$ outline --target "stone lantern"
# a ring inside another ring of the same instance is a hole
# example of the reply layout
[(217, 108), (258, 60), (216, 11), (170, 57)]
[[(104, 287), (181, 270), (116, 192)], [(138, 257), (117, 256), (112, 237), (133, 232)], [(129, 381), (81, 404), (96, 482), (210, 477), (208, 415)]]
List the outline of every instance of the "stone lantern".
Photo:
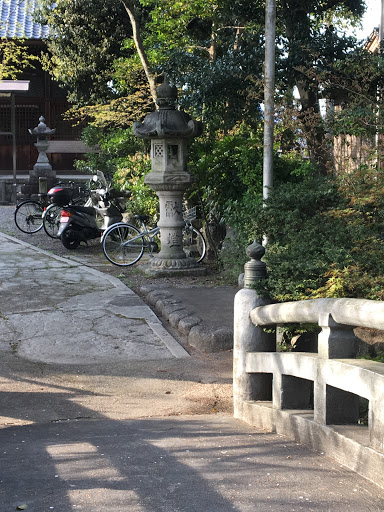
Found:
[(30, 171), (30, 184), (32, 185), (39, 183), (39, 193), (46, 193), (49, 186), (52, 185), (56, 178), (56, 173), (52, 168), (47, 155), (47, 151), (49, 144), (47, 137), (55, 133), (56, 129), (50, 129), (45, 123), (45, 119), (42, 115), (39, 119), (39, 124), (34, 128), (28, 130), (31, 135), (37, 136), (37, 141), (34, 145), (38, 151), (38, 158), (34, 166), (32, 171)]
[(136, 136), (151, 140), (151, 159), (152, 165), (151, 172), (145, 176), (145, 181), (156, 193), (159, 198), (160, 212), (159, 222), (161, 242), (161, 250), (150, 262), (150, 269), (157, 271), (186, 271), (200, 268), (193, 258), (187, 257), (182, 247), (182, 231), (185, 223), (182, 214), (182, 208), (183, 194), (194, 180), (194, 176), (187, 170), (187, 141), (202, 134), (202, 124), (194, 120), (182, 110), (176, 109), (177, 95), (177, 89), (169, 85), (166, 77), (163, 83), (157, 89), (157, 100), (158, 110), (150, 113), (146, 116), (143, 122), (134, 122), (133, 131)]

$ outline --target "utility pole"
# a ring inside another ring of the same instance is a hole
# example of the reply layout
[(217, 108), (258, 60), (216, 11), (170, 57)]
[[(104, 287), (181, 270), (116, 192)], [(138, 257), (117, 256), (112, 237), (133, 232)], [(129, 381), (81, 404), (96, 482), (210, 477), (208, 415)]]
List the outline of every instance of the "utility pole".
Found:
[(274, 112), (275, 76), (275, 43), (276, 21), (276, 0), (266, 0), (265, 19), (265, 52), (264, 75), (264, 136), (263, 159), (263, 200), (265, 201), (268, 197), (273, 184), (273, 153), (274, 131)]

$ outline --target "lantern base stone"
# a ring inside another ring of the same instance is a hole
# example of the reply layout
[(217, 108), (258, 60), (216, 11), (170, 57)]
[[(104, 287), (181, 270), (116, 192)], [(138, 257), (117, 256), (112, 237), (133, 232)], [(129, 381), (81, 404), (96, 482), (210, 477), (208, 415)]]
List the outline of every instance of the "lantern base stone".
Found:
[[(145, 274), (152, 277), (171, 277), (172, 275), (177, 276), (201, 276), (206, 275), (206, 268), (198, 264), (191, 258), (187, 258), (184, 260), (159, 260), (157, 265), (153, 265), (153, 260), (149, 263), (139, 265), (140, 270)], [(184, 266), (176, 265), (179, 261), (193, 260), (194, 266)], [(172, 266), (172, 262), (174, 265)]]

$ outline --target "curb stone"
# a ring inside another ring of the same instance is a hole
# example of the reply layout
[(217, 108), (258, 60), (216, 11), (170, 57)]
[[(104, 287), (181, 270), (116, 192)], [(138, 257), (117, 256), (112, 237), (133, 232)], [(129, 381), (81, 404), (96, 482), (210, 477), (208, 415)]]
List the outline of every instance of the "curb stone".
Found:
[(148, 302), (153, 306), (155, 306), (158, 301), (162, 299), (170, 297), (170, 293), (166, 291), (163, 291), (155, 289), (155, 290), (150, 291), (146, 297)]
[(140, 287), (140, 291), (144, 296), (146, 300), (156, 312), (160, 315), (187, 340), (190, 345), (202, 351), (211, 353), (228, 350), (233, 347), (233, 329), (220, 325), (219, 320), (204, 319), (197, 315), (192, 304), (187, 304), (177, 298), (177, 289), (171, 289), (162, 285), (145, 285)]
[(202, 320), (200, 317), (196, 316), (189, 316), (180, 320), (180, 321), (177, 327), (180, 333), (186, 337), (188, 337), (190, 330), (194, 327), (200, 324), (201, 324)]
[(165, 317), (169, 317), (173, 313), (187, 309), (182, 304), (180, 301), (170, 300), (169, 302), (160, 299), (156, 302), (155, 307), (156, 311), (160, 313), (160, 314)]
[(216, 352), (228, 350), (233, 347), (233, 332), (224, 328), (207, 328), (201, 325), (192, 326), (188, 336), (188, 342), (194, 347), (207, 352)]
[(171, 313), (168, 318), (168, 321), (173, 328), (177, 328), (180, 321), (188, 316), (189, 316), (190, 313), (184, 308), (183, 310), (179, 310)]

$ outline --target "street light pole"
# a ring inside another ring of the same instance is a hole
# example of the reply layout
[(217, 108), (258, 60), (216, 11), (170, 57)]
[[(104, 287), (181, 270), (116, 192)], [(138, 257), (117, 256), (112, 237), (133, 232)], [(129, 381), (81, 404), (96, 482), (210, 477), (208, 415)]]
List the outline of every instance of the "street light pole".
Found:
[[(265, 52), (264, 75), (264, 133), (263, 156), (263, 202), (264, 206), (269, 195), (273, 185), (273, 154), (274, 132), (274, 114), (275, 108), (274, 104), (275, 84), (275, 43), (276, 21), (276, 0), (266, 0), (265, 19)], [(264, 233), (263, 240), (263, 245), (266, 246), (268, 242), (267, 236)]]

